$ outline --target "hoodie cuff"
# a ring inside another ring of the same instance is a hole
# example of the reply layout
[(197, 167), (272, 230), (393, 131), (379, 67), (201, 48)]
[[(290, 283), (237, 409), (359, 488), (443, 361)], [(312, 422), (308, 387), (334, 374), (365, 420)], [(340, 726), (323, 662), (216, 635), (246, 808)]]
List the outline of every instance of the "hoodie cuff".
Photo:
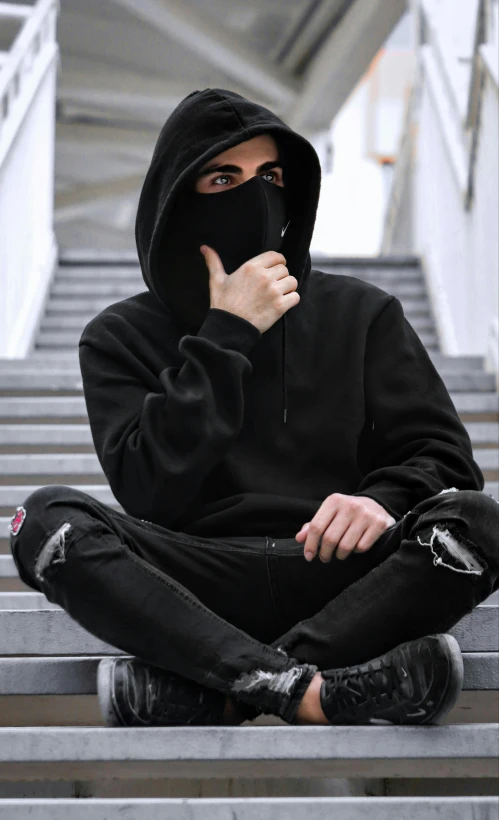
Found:
[(222, 347), (238, 351), (245, 354), (260, 340), (262, 334), (257, 327), (247, 320), (226, 310), (215, 308), (210, 308), (207, 313), (205, 319), (196, 336), (209, 339)]

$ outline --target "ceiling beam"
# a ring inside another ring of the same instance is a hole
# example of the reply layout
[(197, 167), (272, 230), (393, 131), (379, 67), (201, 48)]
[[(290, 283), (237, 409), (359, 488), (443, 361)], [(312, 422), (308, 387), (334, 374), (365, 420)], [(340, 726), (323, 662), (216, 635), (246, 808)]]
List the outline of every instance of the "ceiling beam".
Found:
[(64, 68), (60, 75), (57, 90), (57, 99), (64, 107), (63, 111), (75, 116), (80, 111), (85, 114), (94, 112), (111, 121), (115, 120), (121, 115), (126, 116), (138, 124), (154, 125), (159, 131), (169, 115), (182, 99), (192, 92), (192, 84), (184, 84), (130, 71), (119, 71), (115, 69), (85, 70), (81, 67), (77, 69), (67, 68), (71, 61), (66, 60)]
[(87, 112), (94, 110), (112, 118), (114, 114), (128, 114), (136, 122), (147, 122), (160, 127), (177, 104), (193, 90), (191, 85), (184, 85), (126, 71), (75, 71), (65, 68), (60, 75), (57, 91), (57, 100), (75, 113), (80, 105)]
[(105, 150), (117, 150), (124, 148), (146, 152), (150, 160), (158, 134), (155, 129), (131, 128), (119, 127), (114, 125), (96, 124), (59, 121), (56, 124), (56, 138), (58, 142), (74, 144), (88, 148), (93, 148)]
[(55, 207), (54, 218), (56, 224), (87, 216), (93, 205), (103, 200), (110, 199), (119, 199), (125, 197), (138, 195), (144, 180), (145, 174), (133, 174), (112, 180), (87, 183), (78, 183), (72, 186), (67, 190), (57, 191), (55, 195)]
[(304, 90), (289, 113), (287, 120), (291, 127), (301, 132), (308, 132), (327, 128), (342, 106), (399, 20), (406, 10), (406, 0), (356, 0), (342, 17), (318, 52), (305, 75)]
[(178, 0), (111, 0), (119, 5), (169, 38), (174, 38), (212, 65), (220, 69), (231, 78), (267, 99), (274, 99), (288, 106), (294, 103), (300, 91), (300, 85), (277, 66), (267, 61), (265, 57), (252, 51), (232, 33), (215, 24), (197, 11)]
[(314, 6), (311, 12), (307, 10), (291, 42), (286, 49), (280, 60), (280, 64), (291, 73), (295, 72), (313, 51), (325, 32), (336, 22), (347, 9), (348, 5), (356, 0), (322, 0), (320, 4)]

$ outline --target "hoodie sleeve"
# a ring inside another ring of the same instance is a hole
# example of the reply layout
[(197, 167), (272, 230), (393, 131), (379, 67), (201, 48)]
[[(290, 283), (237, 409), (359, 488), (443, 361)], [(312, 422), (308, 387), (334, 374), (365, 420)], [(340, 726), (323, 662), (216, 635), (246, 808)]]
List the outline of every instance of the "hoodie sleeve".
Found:
[(445, 385), (419, 337), (404, 315), (403, 308), (398, 298), (393, 297), (380, 312), (368, 330), (365, 359), (365, 390), (367, 411), (374, 423), (372, 456), (370, 471), (362, 480), (354, 496), (367, 496), (378, 502), (398, 521), (419, 502), (448, 488), (484, 490), (484, 476), (474, 459), (470, 437), (459, 417)]
[(243, 379), (252, 373), (252, 365), (246, 355), (261, 337), (260, 331), (251, 323), (225, 310), (210, 308), (197, 335), (184, 335), (179, 342), (179, 350), (184, 360), (180, 367), (167, 364), (155, 379), (158, 387), (151, 389), (151, 373), (142, 374), (127, 345), (107, 328), (92, 333), (85, 331), (80, 341), (79, 353), (85, 398), (94, 445), (100, 462), (115, 497), (127, 513), (171, 528), (193, 500), (205, 478), (224, 456), (239, 433), (243, 422)]

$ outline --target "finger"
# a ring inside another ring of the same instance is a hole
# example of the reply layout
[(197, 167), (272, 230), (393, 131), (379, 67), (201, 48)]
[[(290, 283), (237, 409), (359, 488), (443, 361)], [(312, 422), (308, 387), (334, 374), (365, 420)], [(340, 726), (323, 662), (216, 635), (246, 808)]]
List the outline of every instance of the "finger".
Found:
[(275, 281), (279, 281), (285, 279), (288, 284), (292, 278), (289, 273), (288, 268), (284, 264), (280, 264), (274, 265), (271, 269), (272, 275)]
[(316, 530), (318, 529), (311, 530), (312, 523), (311, 521), (307, 530), (305, 543), (304, 548), (304, 556), (309, 562), (313, 559), (317, 553), (319, 546), (321, 535), (322, 534)]
[(295, 539), (299, 541), (300, 542), (305, 540), (309, 528), (310, 522), (306, 522), (302, 527), (298, 533), (296, 534)]
[(344, 510), (340, 510), (336, 515), (330, 526), (327, 528), (322, 537), (321, 545), (319, 555), (320, 560), (324, 562), (329, 562), (334, 554), (336, 554), (339, 543), (344, 537), (352, 522), (351, 516)]
[(200, 246), (200, 250), (203, 255), (211, 277), (212, 277), (220, 281), (226, 273), (222, 262), (217, 252), (212, 247), (205, 245)]
[(370, 529), (366, 524), (359, 521), (354, 521), (345, 533), (343, 537), (338, 544), (335, 555), (338, 560), (345, 560), (353, 552), (357, 551), (360, 542), (365, 543), (367, 542), (362, 540)]
[(330, 495), (323, 503), (310, 523), (304, 549), (304, 555), (307, 560), (312, 560), (318, 550), (320, 540), (325, 530), (330, 524), (336, 513), (337, 503)]
[(270, 250), (262, 253), (254, 257), (253, 256), (253, 260), (263, 265), (263, 267), (270, 268), (278, 264), (282, 264), (286, 265), (286, 259), (282, 253), (275, 251)]
[(368, 551), (377, 541), (381, 534), (378, 530), (373, 530), (372, 528), (368, 528), (363, 535), (359, 540), (353, 552), (359, 553), (363, 553)]

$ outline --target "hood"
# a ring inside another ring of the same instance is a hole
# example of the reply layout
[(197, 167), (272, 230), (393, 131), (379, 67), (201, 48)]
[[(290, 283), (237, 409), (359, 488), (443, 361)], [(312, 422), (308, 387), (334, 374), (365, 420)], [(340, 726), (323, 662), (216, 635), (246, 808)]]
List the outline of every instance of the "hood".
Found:
[[(196, 90), (183, 99), (168, 118), (159, 135), (140, 195), (135, 226), (135, 235), (140, 265), (146, 286), (171, 313), (172, 309), (162, 285), (166, 277), (180, 277), (181, 270), (164, 270), (164, 263), (159, 265), (161, 241), (168, 229), (168, 222), (177, 196), (195, 176), (198, 169), (215, 156), (239, 143), (264, 133), (272, 134), (278, 144), (283, 160), (283, 180), (286, 191), (290, 224), (279, 250), (286, 258), (289, 273), (297, 278), (299, 292), (310, 272), (311, 264), (309, 250), (315, 223), (320, 191), (321, 171), (319, 159), (315, 150), (308, 140), (293, 130), (273, 112), (233, 91), (216, 88), (208, 88), (201, 91)], [(284, 414), (284, 423), (287, 417), (286, 365), (286, 313), (280, 320), (282, 329), (282, 375)], [(294, 309), (300, 310), (300, 303)]]

